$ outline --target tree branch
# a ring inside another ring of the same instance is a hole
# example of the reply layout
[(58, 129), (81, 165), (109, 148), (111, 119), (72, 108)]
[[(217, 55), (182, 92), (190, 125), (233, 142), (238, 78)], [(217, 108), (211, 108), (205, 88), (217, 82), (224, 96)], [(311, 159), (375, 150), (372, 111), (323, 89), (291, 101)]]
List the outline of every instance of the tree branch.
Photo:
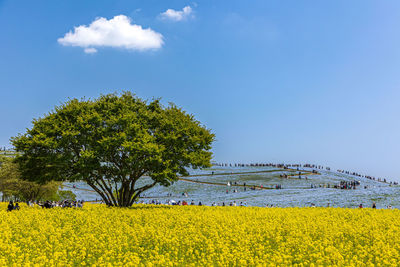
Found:
[(153, 187), (157, 184), (157, 181), (154, 181), (153, 183), (139, 188), (135, 190), (134, 194), (131, 197), (129, 204), (129, 206), (131, 206), (136, 198), (137, 197), (143, 192)]
[(108, 187), (104, 180), (105, 179), (100, 179), (101, 182), (105, 189), (108, 193), (112, 201), (113, 205), (118, 206), (118, 202), (116, 200), (112, 191), (112, 187), (110, 182), (107, 178), (107, 181), (109, 185)]
[(111, 206), (111, 203), (108, 197), (104, 194), (103, 193), (100, 189), (96, 187), (93, 183), (88, 180), (87, 181), (88, 185), (100, 195), (106, 203), (107, 206)]

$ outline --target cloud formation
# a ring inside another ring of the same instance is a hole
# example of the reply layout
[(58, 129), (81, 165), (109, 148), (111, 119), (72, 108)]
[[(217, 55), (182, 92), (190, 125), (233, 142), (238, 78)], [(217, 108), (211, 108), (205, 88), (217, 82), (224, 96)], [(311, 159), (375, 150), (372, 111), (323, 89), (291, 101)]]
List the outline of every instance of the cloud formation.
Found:
[(156, 32), (149, 28), (143, 29), (141, 25), (131, 24), (130, 18), (124, 15), (119, 15), (109, 20), (101, 17), (94, 20), (89, 26), (83, 25), (74, 28), (74, 30), (66, 33), (64, 37), (57, 39), (59, 43), (65, 46), (74, 46), (83, 47), (85, 53), (96, 53), (97, 51), (96, 47), (113, 47), (139, 51), (152, 50), (161, 48), (164, 42), (162, 34)]
[(84, 52), (89, 54), (96, 53), (97, 53), (97, 49), (95, 48), (86, 48), (85, 47)]
[(160, 14), (160, 16), (162, 19), (174, 21), (180, 21), (185, 20), (190, 17), (193, 17), (193, 9), (189, 6), (185, 6), (181, 11), (177, 11), (173, 9), (168, 9), (164, 12)]

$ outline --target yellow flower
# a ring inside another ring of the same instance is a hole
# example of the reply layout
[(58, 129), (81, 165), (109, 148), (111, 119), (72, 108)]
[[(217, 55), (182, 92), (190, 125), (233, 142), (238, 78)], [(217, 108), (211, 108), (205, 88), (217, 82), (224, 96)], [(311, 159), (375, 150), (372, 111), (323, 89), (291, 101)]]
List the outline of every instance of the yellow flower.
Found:
[(6, 212), (6, 203), (0, 203), (0, 266), (75, 266), (79, 265), (102, 266), (273, 266), (352, 266), (396, 266), (400, 260), (400, 210), (388, 210), (325, 208), (273, 208), (241, 207), (149, 206), (138, 205), (131, 208), (108, 208), (103, 205), (88, 204), (82, 209), (46, 209), (23, 207), (18, 212)]

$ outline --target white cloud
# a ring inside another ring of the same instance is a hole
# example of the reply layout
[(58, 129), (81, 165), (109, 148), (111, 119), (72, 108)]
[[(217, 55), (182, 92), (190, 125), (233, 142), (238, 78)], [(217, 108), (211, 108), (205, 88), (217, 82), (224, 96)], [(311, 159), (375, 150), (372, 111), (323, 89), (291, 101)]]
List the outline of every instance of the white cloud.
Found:
[(193, 16), (193, 11), (191, 7), (189, 6), (185, 6), (181, 11), (177, 11), (173, 9), (168, 9), (164, 12), (160, 14), (160, 17), (163, 19), (175, 21), (181, 21)]
[(74, 30), (66, 33), (64, 37), (57, 39), (59, 43), (65, 46), (77, 46), (85, 48), (85, 53), (96, 53), (98, 50), (92, 47), (114, 47), (141, 51), (161, 48), (163, 44), (163, 36), (149, 28), (143, 29), (141, 25), (131, 24), (130, 18), (124, 15), (119, 15), (109, 20), (101, 17), (94, 20), (89, 26), (83, 25), (74, 28)]
[(84, 52), (89, 54), (96, 53), (97, 53), (97, 49), (93, 48), (86, 48), (85, 47)]

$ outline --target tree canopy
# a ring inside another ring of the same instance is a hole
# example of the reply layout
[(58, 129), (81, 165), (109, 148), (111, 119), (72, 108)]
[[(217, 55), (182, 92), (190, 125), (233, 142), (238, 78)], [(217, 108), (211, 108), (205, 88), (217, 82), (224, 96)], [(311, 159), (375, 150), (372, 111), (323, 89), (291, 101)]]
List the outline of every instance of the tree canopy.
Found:
[(50, 181), (84, 181), (100, 195), (108, 206), (131, 206), (141, 193), (157, 184), (168, 186), (178, 179), (178, 175), (188, 175), (187, 168), (195, 168), (209, 167), (212, 155), (210, 151), (214, 136), (209, 129), (203, 126), (194, 117), (172, 103), (165, 107), (157, 100), (145, 101), (129, 93), (103, 95), (96, 99), (71, 99), (41, 118), (33, 120), (33, 127), (26, 132), (11, 139), (16, 151), (21, 153), (16, 157), (23, 179), (44, 183)]

